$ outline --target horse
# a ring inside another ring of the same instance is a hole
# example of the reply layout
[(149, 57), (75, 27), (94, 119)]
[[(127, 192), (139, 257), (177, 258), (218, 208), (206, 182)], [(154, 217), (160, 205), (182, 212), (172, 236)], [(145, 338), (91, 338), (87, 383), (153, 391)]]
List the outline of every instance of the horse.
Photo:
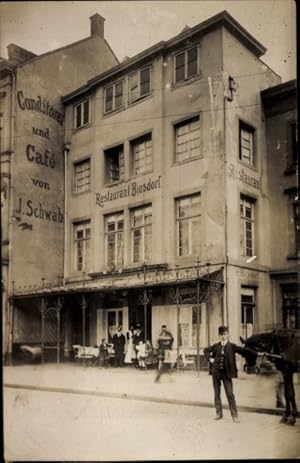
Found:
[[(280, 421), (282, 423), (293, 425), (296, 423), (297, 409), (295, 398), (295, 392), (293, 378), (294, 373), (300, 370), (300, 330), (283, 328), (253, 335), (246, 340), (240, 338), (245, 347), (259, 353), (263, 353), (267, 359), (273, 362), (276, 368), (283, 375), (284, 389), (284, 395), (286, 404), (284, 413)], [(245, 355), (246, 365), (246, 369), (249, 367), (254, 367), (257, 357), (254, 355)]]

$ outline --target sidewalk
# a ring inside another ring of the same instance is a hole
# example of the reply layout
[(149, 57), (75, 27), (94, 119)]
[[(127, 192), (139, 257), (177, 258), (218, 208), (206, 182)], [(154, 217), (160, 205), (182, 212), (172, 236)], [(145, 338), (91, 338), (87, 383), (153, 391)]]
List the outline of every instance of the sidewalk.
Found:
[[(160, 383), (154, 383), (155, 370), (140, 371), (132, 367), (116, 368), (107, 368), (91, 367), (78, 364), (63, 364), (25, 365), (19, 366), (3, 367), (3, 379), (4, 387), (13, 387), (81, 394), (97, 395), (130, 399), (209, 407), (213, 407), (213, 390), (211, 377), (207, 372), (183, 371), (174, 371), (170, 374), (162, 375)], [(239, 378), (234, 380), (234, 390), (239, 410), (282, 415), (283, 409), (275, 409), (275, 395), (276, 375), (258, 375), (239, 372)], [(300, 373), (294, 375), (294, 381), (296, 393), (296, 402), (300, 405)], [(224, 408), (227, 408), (227, 402), (223, 390), (222, 393)]]

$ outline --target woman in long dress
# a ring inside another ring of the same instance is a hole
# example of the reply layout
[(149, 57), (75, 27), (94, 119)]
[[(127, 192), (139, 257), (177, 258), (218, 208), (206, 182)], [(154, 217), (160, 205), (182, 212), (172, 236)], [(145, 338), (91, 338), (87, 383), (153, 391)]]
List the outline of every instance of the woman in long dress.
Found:
[(134, 348), (133, 339), (135, 333), (134, 326), (135, 325), (130, 325), (130, 327), (127, 333), (126, 332), (127, 344), (126, 353), (124, 362), (127, 364), (131, 364), (135, 362), (136, 358), (136, 353)]

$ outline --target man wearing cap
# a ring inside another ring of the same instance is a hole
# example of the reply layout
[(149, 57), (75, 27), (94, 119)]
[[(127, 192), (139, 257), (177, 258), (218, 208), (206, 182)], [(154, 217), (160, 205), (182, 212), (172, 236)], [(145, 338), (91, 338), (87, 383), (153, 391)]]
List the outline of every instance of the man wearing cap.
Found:
[(228, 327), (224, 326), (220, 326), (218, 332), (220, 341), (217, 343), (204, 349), (204, 353), (210, 362), (210, 374), (212, 374), (214, 393), (214, 399), (216, 411), (216, 415), (215, 420), (219, 420), (223, 418), (223, 414), (221, 398), (221, 382), (223, 382), (224, 387), (230, 410), (232, 418), (235, 423), (239, 423), (237, 407), (233, 390), (233, 386), (232, 379), (237, 377), (237, 368), (235, 354), (245, 355), (249, 350), (230, 342), (229, 339)]

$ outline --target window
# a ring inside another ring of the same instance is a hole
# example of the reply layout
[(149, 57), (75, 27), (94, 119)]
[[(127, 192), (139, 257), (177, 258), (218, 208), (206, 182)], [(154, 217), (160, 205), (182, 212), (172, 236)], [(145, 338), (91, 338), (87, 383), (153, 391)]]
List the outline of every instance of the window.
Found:
[(150, 67), (148, 67), (131, 74), (129, 78), (130, 101), (131, 103), (151, 93), (151, 71)]
[(73, 188), (75, 193), (81, 193), (87, 191), (89, 191), (90, 187), (90, 159), (87, 159), (82, 161), (74, 163), (74, 179)]
[(254, 255), (254, 204), (255, 204), (253, 199), (241, 196), (240, 201), (240, 244), (241, 256), (250, 257)]
[(282, 321), (285, 328), (296, 329), (300, 329), (300, 303), (299, 284), (295, 283), (288, 284), (282, 285), (282, 317), (283, 317)]
[(200, 231), (201, 225), (201, 207), (200, 194), (194, 194), (196, 195), (187, 196), (176, 200), (176, 206), (177, 250), (177, 256), (199, 256), (201, 249)]
[(240, 121), (239, 132), (239, 159), (243, 162), (251, 166), (255, 165), (254, 164), (254, 134), (255, 132), (253, 128), (245, 124)]
[(105, 113), (113, 111), (118, 109), (122, 107), (123, 106), (124, 82), (122, 81), (105, 88)]
[(199, 70), (198, 69), (198, 60), (199, 62), (198, 55), (198, 45), (197, 45), (189, 49), (181, 52), (175, 55), (174, 59), (175, 75), (175, 83), (181, 82), (194, 76), (198, 74)]
[(75, 250), (74, 254), (75, 258), (75, 271), (85, 271), (89, 269), (90, 263), (90, 244), (91, 234), (90, 221), (81, 222), (74, 225), (74, 236)]
[(119, 266), (123, 265), (123, 258), (124, 236), (124, 218), (123, 213), (119, 213), (110, 215), (105, 218), (105, 228), (106, 250), (106, 265), (113, 267)]
[(79, 128), (84, 126), (88, 124), (89, 122), (89, 100), (87, 100), (75, 106), (75, 128)]
[(151, 260), (152, 248), (152, 209), (151, 205), (146, 207), (138, 208), (132, 211), (131, 216), (131, 224), (132, 246), (132, 259), (134, 263), (139, 262), (143, 262)]
[(298, 201), (293, 203), (293, 220), (294, 224), (295, 244), (295, 248), (296, 254), (297, 256), (300, 251), (300, 232), (299, 213), (299, 205)]
[(146, 173), (152, 171), (152, 137), (151, 133), (146, 135), (132, 141), (131, 143), (132, 163), (132, 167), (133, 175), (138, 175)]
[(114, 147), (104, 151), (105, 161), (106, 183), (112, 183), (118, 181), (124, 181), (124, 156), (123, 145), (118, 146)]
[(187, 121), (185, 121), (175, 125), (176, 155), (176, 161), (180, 162), (194, 157), (200, 155), (200, 126), (199, 115)]
[(242, 336), (246, 339), (252, 335), (254, 322), (255, 302), (255, 289), (253, 288), (241, 287), (241, 314), (242, 332), (243, 330)]

